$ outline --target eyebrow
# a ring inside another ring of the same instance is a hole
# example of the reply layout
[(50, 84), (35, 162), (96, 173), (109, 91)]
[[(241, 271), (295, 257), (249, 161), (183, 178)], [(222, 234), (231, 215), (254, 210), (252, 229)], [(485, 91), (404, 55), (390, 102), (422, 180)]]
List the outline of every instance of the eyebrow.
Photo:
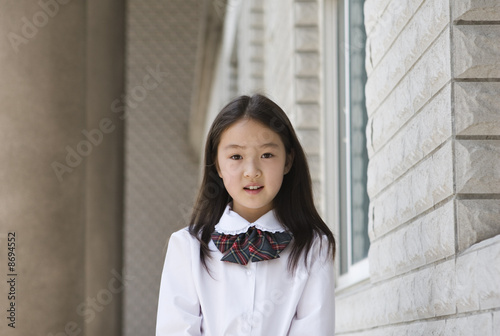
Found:
[[(242, 146), (235, 144), (230, 144), (225, 147), (224, 146), (224, 150), (233, 149), (245, 149), (246, 147), (247, 146)], [(279, 145), (271, 142), (272, 143), (267, 143), (260, 146), (260, 148), (270, 148), (268, 147), (275, 148), (279, 148)]]

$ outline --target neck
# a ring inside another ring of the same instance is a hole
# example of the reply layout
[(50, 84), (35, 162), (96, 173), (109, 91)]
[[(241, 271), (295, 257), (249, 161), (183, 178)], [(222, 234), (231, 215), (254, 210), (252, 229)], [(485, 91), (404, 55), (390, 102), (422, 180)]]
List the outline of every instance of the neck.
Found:
[(231, 209), (235, 212), (250, 223), (254, 223), (256, 221), (261, 217), (268, 212), (274, 208), (272, 206), (264, 207), (258, 209), (254, 209), (241, 207), (236, 206)]

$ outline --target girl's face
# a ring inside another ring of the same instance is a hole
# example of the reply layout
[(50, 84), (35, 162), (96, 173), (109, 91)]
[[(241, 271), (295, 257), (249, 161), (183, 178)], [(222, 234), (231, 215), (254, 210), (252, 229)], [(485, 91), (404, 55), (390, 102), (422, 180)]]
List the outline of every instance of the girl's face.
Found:
[(217, 152), (217, 168), (219, 175), (222, 179), (226, 189), (233, 200), (233, 210), (251, 223), (273, 208), (273, 200), (280, 189), (284, 176), (290, 169), (293, 159), (291, 155), (287, 155), (284, 145), (279, 135), (261, 123), (251, 119), (241, 119), (233, 124), (222, 133)]

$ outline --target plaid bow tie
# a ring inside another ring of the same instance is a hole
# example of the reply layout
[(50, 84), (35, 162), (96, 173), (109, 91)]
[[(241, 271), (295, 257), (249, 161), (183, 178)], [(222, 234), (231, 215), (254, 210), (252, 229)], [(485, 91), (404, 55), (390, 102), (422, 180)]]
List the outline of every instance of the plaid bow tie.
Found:
[(255, 262), (279, 258), (279, 253), (284, 250), (291, 240), (292, 236), (285, 232), (277, 232), (273, 233), (250, 227), (247, 232), (236, 235), (228, 235), (216, 232), (212, 233), (212, 239), (219, 250), (223, 253), (227, 252), (221, 260), (224, 261), (236, 263), (243, 265), (247, 264), (249, 260)]

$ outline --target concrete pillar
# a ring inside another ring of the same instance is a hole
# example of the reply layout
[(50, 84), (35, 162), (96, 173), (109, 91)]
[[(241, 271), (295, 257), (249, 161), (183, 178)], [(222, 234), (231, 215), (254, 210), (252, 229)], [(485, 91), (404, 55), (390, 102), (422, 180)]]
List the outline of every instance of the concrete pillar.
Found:
[(95, 318), (91, 319), (94, 313), (87, 314), (86, 330), (85, 335), (121, 335), (122, 298), (127, 281), (122, 278), (123, 179), (123, 151), (124, 145), (123, 138), (124, 114), (119, 107), (124, 93), (125, 27), (125, 2), (120, 0), (87, 0), (87, 39), (86, 106), (88, 131), (99, 130), (103, 132), (102, 141), (95, 149), (87, 162), (86, 175), (86, 297), (95, 298), (100, 307), (95, 310)]
[[(0, 7), (0, 158), (0, 306), (0, 335), (119, 335), (120, 323), (121, 277), (122, 155), (123, 144), (122, 137), (123, 123), (111, 109), (112, 102), (123, 92), (123, 4), (119, 1), (83, 1), (71, 0), (12, 1), (0, 0)], [(15, 264), (12, 269), (7, 269), (9, 252)], [(15, 238), (15, 248), (8, 249), (9, 238)], [(15, 315), (6, 310), (15, 306)], [(16, 295), (7, 295), (12, 289)]]

